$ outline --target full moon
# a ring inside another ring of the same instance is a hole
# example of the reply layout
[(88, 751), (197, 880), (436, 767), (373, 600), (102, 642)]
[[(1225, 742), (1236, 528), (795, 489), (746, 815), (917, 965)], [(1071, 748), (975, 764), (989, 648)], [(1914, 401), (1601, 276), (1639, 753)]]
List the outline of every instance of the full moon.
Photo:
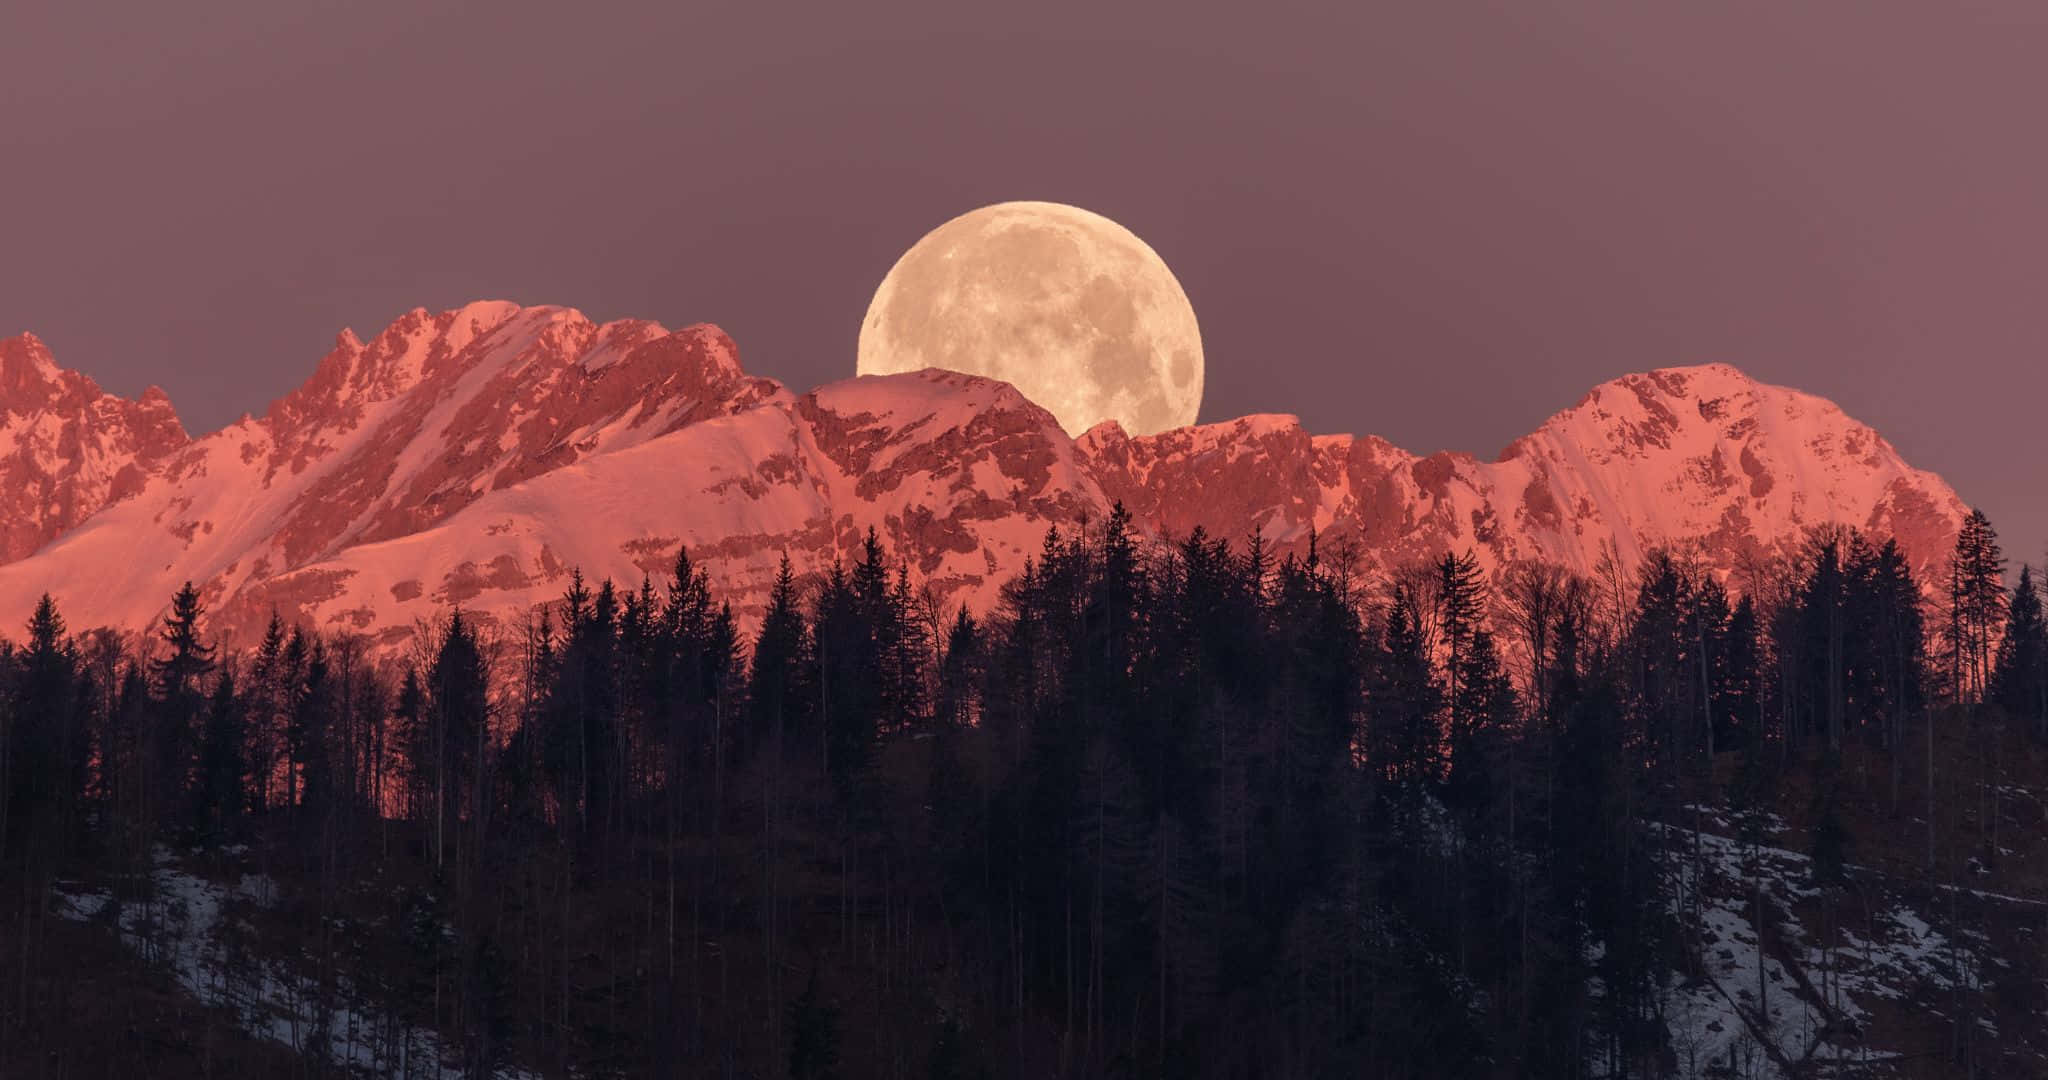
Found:
[(889, 374), (936, 367), (1003, 380), (1052, 413), (1067, 434), (1076, 436), (1103, 420), (1116, 420), (1131, 434), (1149, 434), (1195, 422), (1203, 392), (1204, 360), (1198, 327), (1188, 298), (1162, 259), (1136, 235), (1110, 219), (1072, 206), (1042, 202), (1007, 202), (970, 211), (940, 225), (903, 253), (882, 281), (870, 303), (859, 335), (857, 373)]

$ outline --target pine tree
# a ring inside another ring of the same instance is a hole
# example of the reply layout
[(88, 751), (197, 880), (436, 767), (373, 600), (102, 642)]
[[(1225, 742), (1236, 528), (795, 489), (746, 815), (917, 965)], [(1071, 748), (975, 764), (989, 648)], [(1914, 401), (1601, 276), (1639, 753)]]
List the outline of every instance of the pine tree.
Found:
[(1389, 779), (1404, 782), (1437, 781), (1441, 768), (1440, 719), (1442, 693), (1432, 671), (1412, 597), (1406, 589), (1396, 589), (1379, 635), (1371, 670), (1367, 712), (1374, 767)]
[(355, 791), (357, 807), (366, 811), (371, 820), (378, 820), (390, 814), (386, 784), (392, 766), (391, 689), (384, 677), (375, 670), (364, 667), (356, 671), (351, 711), (356, 720), (360, 739), (358, 784)]
[(339, 704), (325, 643), (317, 638), (305, 637), (304, 663), (288, 697), (287, 732), (299, 773), (298, 813), (315, 830), (326, 824), (327, 816), (335, 809), (337, 792), (335, 750), (331, 739)]
[(459, 610), (451, 613), (427, 679), (427, 727), (429, 744), (425, 749), (430, 766), (434, 828), (432, 834), (437, 867), (446, 862), (449, 844), (456, 843), (458, 859), (475, 858), (475, 847), (461, 844), (465, 819), (473, 830), (481, 824), (484, 790), (482, 780), (483, 750), (488, 730), (489, 692), (487, 672), (480, 645), (468, 621)]
[(1335, 577), (1316, 566), (1289, 557), (1281, 562), (1271, 607), (1271, 654), (1276, 665), (1267, 698), (1259, 707), (1272, 729), (1264, 749), (1261, 819), (1268, 824), (1261, 843), (1276, 901), (1290, 902), (1329, 880), (1340, 849), (1354, 756), (1355, 729), (1366, 654), (1363, 625)]
[(1144, 616), (1151, 605), (1151, 584), (1147, 569), (1131, 530), (1131, 517), (1120, 501), (1106, 518), (1095, 552), (1082, 613), (1082, 640), (1069, 659), (1069, 694), (1076, 708), (1088, 711), (1085, 728), (1106, 733), (1128, 762), (1140, 746), (1158, 736), (1140, 698), (1136, 676), (1148, 629)]
[(285, 753), (285, 809), (292, 812), (300, 805), (306, 768), (311, 751), (306, 724), (310, 714), (305, 708), (306, 680), (312, 652), (310, 640), (301, 627), (294, 626), (285, 642), (275, 674), (276, 706)]
[(1485, 622), (1486, 585), (1474, 553), (1468, 550), (1461, 555), (1445, 554), (1436, 562), (1434, 598), (1437, 606), (1438, 643), (1444, 656), (1443, 677), (1447, 699), (1455, 712), (1463, 698), (1460, 690), (1465, 652)]
[(1451, 711), (1449, 730), (1449, 770), (1446, 790), (1447, 802), (1479, 818), (1498, 795), (1505, 776), (1506, 738), (1519, 713), (1513, 688), (1500, 664), (1491, 633), (1482, 629), (1473, 633), (1461, 661), (1457, 692), (1460, 700)]
[(2030, 567), (2023, 566), (2010, 601), (1991, 685), (1991, 697), (2011, 715), (2027, 722), (2038, 737), (2048, 738), (2048, 622), (2044, 622), (2041, 595)]
[(741, 704), (744, 680), (737, 618), (729, 602), (723, 602), (713, 617), (705, 634), (700, 668), (703, 699), (714, 709), (716, 723), (734, 730), (731, 739), (744, 750), (751, 747), (732, 720)]
[(250, 669), (250, 677), (245, 690), (245, 727), (248, 740), (246, 754), (251, 781), (248, 792), (249, 809), (259, 813), (273, 806), (275, 801), (272, 786), (276, 779), (280, 738), (279, 721), (281, 710), (285, 641), (283, 622), (274, 608)]
[(135, 865), (148, 856), (155, 837), (156, 820), (152, 786), (152, 735), (153, 705), (149, 680), (144, 673), (145, 664), (121, 663), (116, 672), (119, 683), (102, 736), (102, 774), (117, 831), (117, 849)]
[(882, 715), (884, 724), (895, 730), (923, 730), (930, 714), (930, 694), (925, 681), (935, 645), (922, 609), (923, 601), (911, 587), (908, 566), (899, 566), (887, 599), (883, 623), (886, 628), (881, 642), (883, 667)]
[(1888, 538), (1879, 549), (1872, 572), (1872, 649), (1876, 665), (1874, 683), (1881, 695), (1874, 705), (1883, 745), (1891, 751), (1891, 800), (1896, 810), (1901, 793), (1907, 724), (1913, 719), (1924, 719), (1929, 667), (1922, 592), (1896, 540)]
[(1844, 564), (1844, 538), (1823, 534), (1810, 547), (1810, 569), (1801, 594), (1798, 619), (1801, 637), (1800, 655), (1805, 661), (1798, 671), (1799, 717), (1802, 734), (1822, 733), (1830, 751), (1838, 751), (1846, 714), (1849, 628), (1849, 583)]
[(1715, 726), (1715, 746), (1720, 749), (1739, 749), (1760, 743), (1764, 737), (1761, 676), (1762, 640), (1754, 598), (1744, 594), (1737, 602), (1726, 623), (1716, 675), (1712, 688), (1712, 722)]
[(1920, 590), (1895, 539), (1874, 548), (1860, 537), (1854, 537), (1845, 571), (1844, 621), (1844, 689), (1851, 721), (1868, 728), (1882, 747), (1895, 748), (1902, 744), (1905, 723), (1919, 713), (1923, 692), (1924, 648)]
[(870, 764), (874, 741), (882, 723), (885, 620), (889, 619), (887, 577), (878, 543), (871, 531), (851, 577), (835, 563), (813, 604), (811, 641), (813, 671), (808, 685), (816, 692), (821, 756), (841, 798), (853, 796)]
[(936, 718), (941, 730), (969, 728), (975, 726), (979, 718), (979, 700), (983, 677), (983, 648), (980, 625), (963, 605), (949, 631), (939, 674)]
[(804, 690), (804, 673), (809, 665), (809, 638), (799, 605), (791, 563), (786, 553), (782, 557), (761, 625), (754, 642), (748, 698), (752, 726), (760, 739), (771, 740), (781, 753), (783, 740), (806, 727), (810, 697)]
[(1695, 690), (1699, 680), (1696, 636), (1692, 625), (1696, 611), (1693, 576), (1667, 551), (1653, 552), (1640, 571), (1635, 603), (1626, 635), (1634, 732), (1651, 752), (1657, 765), (1668, 773), (1681, 767), (1691, 746), (1690, 732), (1696, 730), (1690, 720), (1698, 701)]
[(397, 739), (405, 749), (404, 759), (408, 766), (405, 775), (405, 795), (408, 818), (422, 821), (432, 806), (431, 797), (435, 790), (434, 779), (433, 736), (430, 730), (425, 693), (416, 668), (407, 664), (393, 708), (393, 722)]
[(761, 921), (766, 979), (772, 988), (780, 983), (776, 963), (782, 946), (786, 840), (789, 797), (784, 783), (792, 746), (806, 729), (811, 696), (804, 682), (810, 670), (810, 642), (799, 604), (790, 558), (784, 552), (752, 652), (747, 698), (751, 735), (764, 749), (766, 757), (760, 800), (762, 817)]
[(191, 582), (186, 582), (174, 596), (159, 639), (169, 653), (152, 663), (153, 684), (158, 708), (154, 733), (156, 774), (166, 786), (166, 795), (184, 791), (188, 785), (205, 702), (200, 680), (213, 668), (213, 650), (200, 639), (199, 621), (203, 613), (198, 592)]
[(196, 786), (195, 823), (202, 836), (217, 839), (229, 836), (247, 800), (245, 754), (247, 739), (244, 702), (238, 697), (232, 672), (224, 671), (217, 679), (207, 710), (200, 745), (198, 782)]
[(616, 745), (622, 688), (618, 661), (621, 606), (617, 590), (608, 578), (592, 594), (579, 573), (572, 573), (571, 586), (561, 601), (565, 640), (542, 711), (541, 756), (547, 779), (556, 797), (558, 823), (565, 837), (588, 842), (607, 820), (618, 781)]
[(1690, 639), (1688, 668), (1691, 673), (1687, 712), (1695, 705), (1704, 742), (1705, 762), (1710, 766), (1715, 755), (1725, 748), (1723, 741), (1724, 726), (1716, 721), (1716, 708), (1723, 684), (1741, 676), (1730, 668), (1730, 625), (1733, 619), (1726, 590), (1711, 572), (1700, 573), (1692, 592), (1692, 606), (1687, 616), (1685, 632)]
[(68, 827), (65, 818), (83, 790), (90, 748), (81, 713), (79, 658), (52, 597), (43, 594), (28, 624), (28, 640), (19, 654), (8, 658), (15, 672), (4, 701), (0, 701), (0, 716), (6, 717), (8, 730), (0, 738), (0, 853), (5, 853), (11, 840), (29, 837), (44, 847), (55, 842)]
[(2005, 562), (1994, 530), (1983, 512), (1973, 509), (1960, 530), (1949, 566), (1948, 609), (1944, 631), (1948, 653), (1950, 693), (1953, 700), (1972, 703), (1981, 700), (1986, 690), (1997, 641), (2006, 606), (2003, 578)]

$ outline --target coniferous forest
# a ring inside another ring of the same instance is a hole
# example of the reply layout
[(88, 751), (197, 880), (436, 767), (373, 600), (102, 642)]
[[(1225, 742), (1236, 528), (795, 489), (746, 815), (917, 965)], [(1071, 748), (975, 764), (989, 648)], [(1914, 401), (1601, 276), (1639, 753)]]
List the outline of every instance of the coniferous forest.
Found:
[[(146, 639), (65, 625), (61, 595), (44, 599), (0, 657), (0, 1076), (490, 1075), (851, 1078), (1663, 1076), (1689, 1067), (1669, 1009), (1672, 988), (1702, 963), (1682, 884), (1704, 805), (1740, 824), (1787, 822), (1775, 843), (1809, 858), (1814, 901), (1848, 922), (1871, 866), (1934, 890), (1999, 852), (2004, 785), (2023, 784), (2048, 740), (2048, 633), (2031, 569), (2012, 587), (1990, 523), (1972, 516), (1941, 579), (1919, 581), (1889, 538), (1823, 530), (1792, 556), (1716, 576), (1677, 551), (1584, 577), (1526, 564), (1489, 578), (1469, 553), (1377, 575), (1331, 544), (1276, 560), (1257, 536), (1140, 540), (1120, 510), (1074, 535), (1051, 534), (986, 616), (937, 609), (873, 534), (848, 562), (800, 580), (785, 561), (766, 613), (745, 623), (715, 601), (718, 568), (680, 555), (667, 581), (573, 583), (524, 627), (485, 625), (450, 610), (400, 657), (277, 619), (256, 649), (232, 655), (212, 642), (199, 592), (187, 584)], [(1916, 1075), (2004, 1075), (1975, 1033), (2042, 1007), (2037, 948), (1926, 1027)], [(167, 870), (242, 885), (214, 914), (260, 975), (209, 969), (214, 990), (195, 995), (165, 974), (184, 956)], [(248, 1021), (280, 984), (296, 1003), (259, 1038)]]

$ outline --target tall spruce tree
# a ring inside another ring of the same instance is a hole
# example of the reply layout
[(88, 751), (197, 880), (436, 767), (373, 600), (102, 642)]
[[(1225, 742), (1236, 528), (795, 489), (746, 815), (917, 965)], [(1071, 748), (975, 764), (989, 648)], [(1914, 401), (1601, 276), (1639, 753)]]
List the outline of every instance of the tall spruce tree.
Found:
[(773, 740), (782, 753), (781, 742), (790, 735), (807, 727), (810, 699), (804, 688), (809, 656), (809, 639), (799, 600), (791, 563), (786, 553), (782, 556), (763, 618), (753, 644), (748, 700), (752, 725), (759, 739)]
[(1717, 706), (1723, 703), (1723, 686), (1740, 681), (1742, 675), (1735, 667), (1736, 659), (1731, 655), (1735, 647), (1730, 636), (1733, 614), (1726, 589), (1711, 572), (1701, 572), (1692, 593), (1692, 607), (1687, 620), (1693, 678), (1689, 706), (1696, 703), (1707, 761), (1724, 749), (1725, 725), (1717, 719)]
[(2042, 598), (2030, 566), (2023, 566), (2010, 600), (1991, 685), (1992, 697), (2012, 716), (2027, 723), (2037, 738), (2048, 738), (2048, 622), (2044, 622)]
[(68, 830), (71, 812), (84, 792), (90, 748), (81, 709), (79, 659), (54, 600), (44, 593), (29, 620), (26, 647), (8, 659), (14, 671), (0, 708), (8, 729), (0, 738), (0, 854), (25, 837), (47, 848)]
[(1440, 719), (1442, 692), (1432, 670), (1413, 598), (1407, 589), (1396, 588), (1378, 634), (1369, 676), (1370, 684), (1367, 712), (1374, 767), (1389, 778), (1404, 783), (1438, 780), (1441, 768)]
[(191, 780), (192, 765), (207, 696), (201, 682), (214, 665), (213, 649), (202, 638), (199, 624), (203, 611), (197, 588), (188, 580), (174, 596), (159, 637), (165, 653), (151, 664), (153, 686), (157, 707), (152, 733), (156, 754), (155, 768), (166, 799), (186, 791)]
[(1762, 640), (1755, 600), (1745, 594), (1737, 602), (1727, 621), (1717, 673), (1711, 692), (1716, 748), (1737, 749), (1761, 743), (1765, 736), (1762, 677)]
[(250, 781), (247, 796), (250, 809), (259, 813), (270, 808), (278, 801), (273, 788), (278, 770), (281, 742), (280, 720), (286, 635), (281, 617), (273, 608), (264, 635), (248, 668), (248, 676), (244, 688), (244, 723), (247, 741), (245, 756), (248, 764)]
[(406, 766), (404, 776), (404, 796), (407, 817), (424, 822), (431, 805), (435, 779), (428, 754), (432, 747), (425, 691), (416, 668), (409, 664), (405, 667), (393, 708), (392, 717), (396, 742), (402, 749)]
[(1491, 823), (1484, 821), (1507, 779), (1507, 741), (1520, 713), (1513, 686), (1500, 662), (1491, 632), (1480, 628), (1472, 633), (1461, 659), (1456, 702), (1450, 711), (1449, 738), (1449, 768), (1446, 791), (1447, 801), (1466, 812), (1474, 823), (1485, 827)]
[(316, 831), (325, 828), (337, 802), (337, 764), (333, 735), (340, 704), (325, 642), (308, 634), (303, 665), (289, 693), (287, 725), (288, 737), (298, 769), (298, 813), (303, 826)]
[(284, 750), (285, 810), (294, 811), (300, 802), (307, 762), (311, 752), (304, 724), (306, 716), (302, 704), (312, 649), (310, 638), (301, 627), (295, 625), (286, 639), (274, 674), (275, 684), (278, 735)]
[(417, 750), (428, 763), (433, 819), (431, 841), (437, 867), (447, 863), (451, 844), (460, 861), (476, 857), (475, 843), (463, 844), (464, 826), (473, 831), (481, 826), (485, 795), (482, 773), (490, 707), (488, 673), (475, 631), (459, 609), (450, 614), (427, 678), (426, 744)]
[(1693, 577), (1668, 551), (1654, 551), (1641, 569), (1627, 640), (1630, 660), (1630, 699), (1635, 713), (1632, 736), (1640, 740), (1667, 775), (1674, 775), (1687, 756), (1696, 727), (1690, 722), (1697, 702), (1694, 690), (1698, 677), (1692, 621), (1695, 613)]
[(1882, 697), (1875, 703), (1882, 744), (1892, 752), (1891, 800), (1896, 808), (1902, 785), (1904, 752), (1908, 722), (1925, 717), (1929, 663), (1922, 592), (1897, 541), (1889, 538), (1880, 546), (1872, 573), (1874, 639), (1871, 643), (1877, 666), (1876, 684)]
[(982, 635), (979, 624), (963, 604), (949, 630), (939, 673), (935, 716), (941, 730), (973, 728), (979, 717), (979, 700), (983, 682), (984, 665)]
[(1435, 563), (1434, 590), (1438, 644), (1443, 655), (1442, 676), (1448, 702), (1454, 714), (1465, 698), (1461, 691), (1465, 652), (1469, 649), (1473, 636), (1485, 625), (1487, 588), (1474, 552), (1468, 550), (1461, 554), (1446, 553)]
[(1959, 532), (1949, 569), (1948, 608), (1944, 629), (1948, 651), (1948, 676), (1952, 701), (1973, 702), (1981, 701), (1987, 688), (1999, 633), (2007, 605), (2003, 580), (2005, 561), (1994, 528), (1981, 510), (1972, 510)]
[(207, 709), (199, 750), (199, 773), (195, 789), (194, 823), (201, 836), (216, 841), (230, 837), (247, 802), (246, 777), (247, 736), (244, 703), (237, 691), (232, 671), (223, 671), (217, 679)]
[(1800, 600), (1801, 655), (1806, 661), (1798, 673), (1800, 730), (1807, 735), (1820, 734), (1830, 751), (1838, 751), (1846, 715), (1850, 592), (1845, 566), (1844, 537), (1823, 534), (1809, 548), (1809, 569)]
[(882, 648), (875, 621), (886, 602), (886, 577), (878, 551), (868, 551), (852, 577), (836, 562), (814, 600), (811, 633), (813, 670), (807, 685), (815, 692), (820, 756), (842, 799), (852, 795), (867, 771), (875, 736), (880, 729)]

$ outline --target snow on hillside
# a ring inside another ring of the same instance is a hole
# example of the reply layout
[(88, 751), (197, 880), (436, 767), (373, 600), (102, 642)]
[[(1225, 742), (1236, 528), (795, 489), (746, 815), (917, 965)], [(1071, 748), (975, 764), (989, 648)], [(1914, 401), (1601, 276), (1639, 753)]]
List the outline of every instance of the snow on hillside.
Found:
[[(54, 895), (58, 915), (77, 921), (105, 923), (118, 933), (123, 944), (168, 972), (180, 987), (207, 1006), (229, 1009), (244, 1032), (282, 1044), (312, 1061), (340, 1066), (355, 1075), (460, 1078), (469, 1076), (435, 1032), (412, 1027), (368, 1004), (346, 975), (326, 987), (265, 952), (242, 912), (276, 904), (276, 885), (261, 874), (239, 874), (231, 884), (194, 873), (168, 849), (158, 846), (145, 896), (122, 900), (105, 890), (60, 883)], [(503, 1080), (529, 1080), (534, 1074), (502, 1068), (492, 1075)]]
[(1292, 416), (1258, 416), (1131, 439), (1111, 423), (1085, 434), (1082, 442), (1105, 491), (1172, 532), (1183, 533), (1201, 520), (1257, 526), (1286, 550), (1317, 529), (1331, 542), (1353, 541), (1370, 569), (1470, 548), (1492, 569), (1523, 560), (1553, 562), (1591, 575), (1609, 549), (1627, 571), (1656, 545), (1692, 545), (1714, 568), (1732, 574), (1746, 561), (1793, 550), (1813, 525), (1841, 524), (1899, 538), (1923, 578), (1941, 564), (1967, 508), (1937, 475), (1912, 469), (1883, 438), (1821, 398), (1754, 381), (1726, 364), (1634, 374), (1602, 385), (1488, 462), (1457, 452), (1416, 456), (1375, 437), (1310, 436)]
[(729, 341), (713, 327), (694, 327), (668, 334), (650, 322), (593, 325), (574, 310), (481, 303), (435, 316), (413, 311), (365, 345), (346, 332), (309, 381), (259, 418), (245, 418), (180, 450), (137, 494), (102, 511), (29, 558), (0, 569), (0, 608), (29, 602), (46, 589), (57, 592), (73, 625), (141, 628), (155, 617), (179, 582), (194, 580), (217, 610), (250, 591), (274, 589), (277, 578), (350, 548), (428, 530), (484, 495), (597, 454), (628, 448), (707, 416), (744, 409), (784, 392), (740, 372)]
[(851, 558), (867, 528), (875, 527), (893, 550), (917, 553), (915, 572), (954, 599), (991, 603), (1002, 572), (1038, 550), (1047, 520), (1071, 524), (1100, 503), (1047, 416), (1005, 385), (943, 373), (921, 373), (836, 383), (795, 402), (778, 400), (736, 415), (701, 422), (638, 446), (598, 456), (485, 495), (434, 529), (362, 546), (249, 589), (221, 609), (223, 617), (247, 627), (274, 606), (310, 620), (401, 640), (418, 620), (454, 605), (477, 609), (509, 629), (530, 606), (558, 598), (571, 568), (636, 587), (643, 576), (665, 582), (680, 546), (713, 567), (743, 616), (756, 615), (785, 552), (801, 573), (822, 572), (834, 558)]
[[(759, 611), (781, 555), (809, 574), (851, 555), (870, 526), (944, 606), (987, 607), (1052, 526), (1069, 531), (1125, 502), (1140, 532), (1168, 540), (1202, 524), (1235, 540), (1257, 528), (1277, 553), (1302, 552), (1313, 529), (1329, 551), (1349, 549), (1365, 575), (1468, 547), (1493, 571), (1529, 559), (1592, 572), (1610, 551), (1626, 571), (1654, 545), (1690, 545), (1712, 568), (1734, 575), (1749, 561), (1794, 550), (1811, 527), (1832, 522), (1899, 536), (1923, 578), (1942, 561), (1966, 509), (1939, 477), (1912, 469), (1883, 438), (1818, 397), (1753, 381), (1727, 365), (1657, 370), (1604, 384), (1487, 463), (1465, 454), (1413, 455), (1373, 436), (1310, 435), (1293, 416), (1263, 415), (1132, 438), (1110, 423), (1069, 440), (1046, 412), (1000, 382), (940, 371), (835, 382), (800, 397), (742, 371), (732, 341), (708, 325), (673, 332), (635, 320), (595, 325), (573, 310), (486, 302), (436, 314), (412, 311), (366, 343), (345, 331), (306, 384), (255, 417), (124, 465), (117, 446), (37, 466), (44, 473), (128, 479), (84, 484), (81, 514), (40, 519), (36, 553), (0, 567), (0, 611), (27, 612), (44, 589), (55, 592), (72, 626), (146, 627), (182, 580), (200, 583), (216, 631), (232, 644), (251, 642), (272, 609), (321, 629), (359, 631), (389, 649), (407, 641), (417, 621), (456, 603), (505, 628), (562, 591), (571, 568), (636, 587), (643, 573), (659, 581), (685, 545), (745, 618)], [(38, 387), (90, 385), (17, 343), (12, 363)], [(0, 470), (0, 499), (44, 488)]]
[[(1999, 1025), (1983, 1010), (2001, 970), (2010, 967), (1980, 929), (1957, 926), (1949, 889), (1927, 889), (1851, 864), (1848, 884), (1829, 903), (1813, 881), (1811, 857), (1778, 844), (1798, 841), (1771, 818), (1762, 830), (1770, 839), (1745, 844), (1724, 808), (1690, 807), (1684, 826), (1660, 829), (1670, 848), (1668, 906), (1694, 956), (1695, 970), (1671, 973), (1665, 984), (1663, 1013), (1681, 1077), (1895, 1076), (1894, 1065), (1945, 1045), (1953, 1018), (1995, 1039)], [(1971, 892), (1976, 907), (2038, 922), (2041, 902)], [(2015, 1032), (2001, 1044), (2030, 1063), (2028, 1069), (2048, 1069), (2048, 1043), (2031, 1034)], [(1759, 898), (1763, 909), (1761, 941), (1756, 910)]]

